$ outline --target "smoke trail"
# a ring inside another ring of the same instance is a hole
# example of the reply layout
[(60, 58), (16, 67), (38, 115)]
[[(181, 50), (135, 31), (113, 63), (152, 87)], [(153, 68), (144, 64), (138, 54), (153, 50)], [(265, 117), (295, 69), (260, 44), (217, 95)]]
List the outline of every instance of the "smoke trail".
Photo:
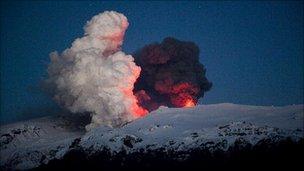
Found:
[(51, 61), (48, 68), (48, 72), (49, 78), (45, 81), (49, 86), (53, 87), (54, 99), (61, 105), (74, 113), (90, 112), (92, 116), (91, 124), (86, 126), (87, 130), (102, 124), (112, 126), (116, 126), (134, 119), (146, 114), (147, 111), (138, 106), (136, 98), (133, 93), (134, 83), (139, 76), (141, 68), (136, 65), (132, 56), (126, 54), (119, 50), (122, 44), (125, 31), (128, 26), (127, 18), (122, 14), (112, 11), (107, 11), (95, 16), (88, 22), (84, 28), (85, 32), (84, 36), (75, 40), (70, 48), (66, 49), (63, 53), (52, 52), (50, 55)]
[(199, 62), (199, 47), (192, 42), (180, 41), (176, 39), (168, 37), (163, 40), (162, 43), (155, 43), (147, 45), (135, 53), (135, 61), (137, 65), (141, 66), (142, 70), (139, 78), (135, 84), (134, 92), (139, 100), (140, 105), (151, 111), (156, 109), (161, 105), (172, 107), (187, 107), (194, 106), (197, 102), (199, 98), (204, 96), (204, 93), (212, 88), (212, 83), (208, 81), (205, 75), (206, 74), (206, 70), (203, 65)]

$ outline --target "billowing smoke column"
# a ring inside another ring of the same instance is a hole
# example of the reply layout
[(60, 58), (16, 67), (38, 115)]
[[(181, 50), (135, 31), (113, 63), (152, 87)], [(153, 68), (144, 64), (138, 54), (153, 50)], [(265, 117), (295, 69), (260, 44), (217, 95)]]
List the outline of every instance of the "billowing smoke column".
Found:
[(205, 92), (209, 90), (212, 86), (205, 76), (206, 70), (203, 65), (199, 61), (199, 47), (192, 42), (179, 41), (179, 40), (169, 37), (164, 39), (162, 43), (156, 43), (148, 45), (139, 50), (135, 54), (135, 61), (142, 69), (140, 76), (135, 85), (134, 93), (135, 92), (141, 106), (142, 106), (150, 111), (157, 109), (161, 105), (172, 107), (190, 107), (196, 105), (199, 98), (203, 97)]
[(51, 62), (48, 68), (48, 73), (49, 77), (45, 82), (52, 87), (54, 99), (61, 105), (69, 110), (73, 113), (78, 113), (89, 112), (92, 116), (91, 123), (85, 127), (90, 129), (99, 125), (105, 125), (116, 126), (144, 115), (148, 112), (139, 106), (136, 98), (133, 93), (134, 84), (140, 73), (141, 68), (136, 65), (132, 56), (126, 54), (119, 50), (122, 44), (125, 31), (128, 26), (127, 18), (122, 14), (112, 11), (107, 11), (95, 16), (88, 22), (84, 28), (85, 32), (84, 36), (75, 40), (70, 48), (66, 49), (63, 53), (59, 54), (56, 52), (50, 53)]

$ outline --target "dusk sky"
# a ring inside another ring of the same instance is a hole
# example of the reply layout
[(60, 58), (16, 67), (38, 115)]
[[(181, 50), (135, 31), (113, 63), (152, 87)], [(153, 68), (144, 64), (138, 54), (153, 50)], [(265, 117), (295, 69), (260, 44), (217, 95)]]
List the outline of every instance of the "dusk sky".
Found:
[(49, 53), (53, 51), (61, 52), (65, 49), (70, 47), (73, 40), (84, 35), (83, 27), (93, 16), (106, 10), (113, 10), (124, 14), (128, 19), (130, 25), (127, 30), (122, 50), (130, 54), (147, 44), (154, 42), (160, 42), (164, 38), (170, 36), (183, 40), (196, 42), (200, 49), (200, 60), (205, 66), (207, 70), (207, 77), (213, 84), (212, 89), (206, 93), (202, 100), (203, 104), (223, 103), (224, 102), (254, 105), (273, 105), (277, 106), (303, 103), (303, 2), (174, 2), (86, 2), (62, 2), (58, 1), (52, 2), (7, 2), (1, 1), (1, 116), (1, 124), (28, 118), (55, 114), (58, 108), (51, 98), (44, 95), (39, 89), (39, 84), (46, 76), (46, 71), (49, 61)]

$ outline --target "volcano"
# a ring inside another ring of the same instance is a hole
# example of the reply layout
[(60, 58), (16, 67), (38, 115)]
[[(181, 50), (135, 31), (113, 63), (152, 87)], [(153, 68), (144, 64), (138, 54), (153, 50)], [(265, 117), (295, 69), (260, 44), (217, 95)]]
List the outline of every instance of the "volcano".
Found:
[(162, 107), (146, 116), (133, 121), (118, 128), (103, 126), (97, 127), (88, 132), (83, 128), (87, 124), (83, 118), (71, 120), (71, 117), (45, 117), (1, 126), (1, 149), (0, 153), (1, 161), (1, 170), (34, 169), (52, 170), (57, 169), (100, 169), (107, 170), (131, 168), (136, 169), (187, 168), (212, 169), (220, 167), (226, 168), (243, 168), (246, 163), (258, 168), (265, 164), (270, 167), (280, 166), (296, 167), (301, 165), (301, 156), (304, 148), (303, 111), (304, 105), (294, 105), (281, 107), (265, 106), (252, 106), (223, 103), (225, 104), (199, 105), (189, 108), (172, 108)]

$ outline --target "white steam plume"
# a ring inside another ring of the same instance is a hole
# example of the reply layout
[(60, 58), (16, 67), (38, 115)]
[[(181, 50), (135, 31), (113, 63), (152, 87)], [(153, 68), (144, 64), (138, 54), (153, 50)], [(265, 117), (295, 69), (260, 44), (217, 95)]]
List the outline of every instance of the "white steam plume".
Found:
[(46, 81), (50, 86), (54, 87), (54, 99), (61, 105), (69, 110), (73, 113), (78, 113), (89, 112), (92, 116), (91, 124), (87, 125), (86, 128), (88, 130), (99, 125), (103, 125), (116, 126), (132, 120), (145, 114), (147, 112), (137, 105), (137, 101), (132, 91), (134, 84), (140, 73), (141, 69), (133, 61), (133, 57), (119, 50), (122, 44), (125, 31), (128, 26), (127, 18), (122, 14), (112, 11), (107, 11), (93, 17), (84, 27), (85, 33), (82, 38), (78, 38), (73, 42), (71, 47), (67, 49), (60, 55), (56, 52), (50, 53), (51, 62), (48, 68), (49, 77)]

